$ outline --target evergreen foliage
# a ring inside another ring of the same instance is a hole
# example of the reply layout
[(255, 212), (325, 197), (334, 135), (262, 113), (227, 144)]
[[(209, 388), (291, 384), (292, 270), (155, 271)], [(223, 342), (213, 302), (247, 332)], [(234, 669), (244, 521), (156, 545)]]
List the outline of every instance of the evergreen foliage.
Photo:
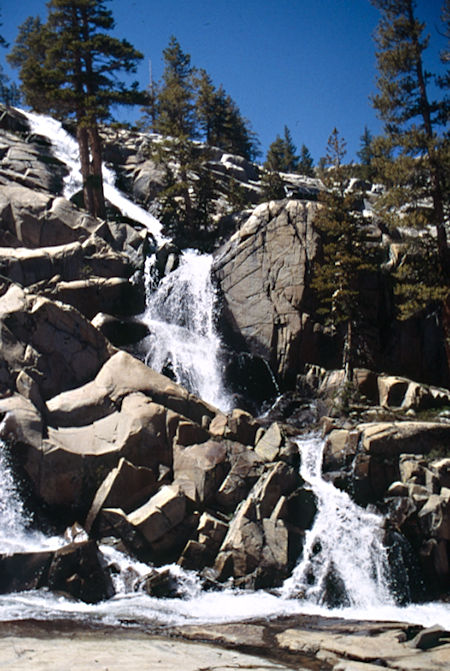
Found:
[(346, 144), (335, 128), (327, 141), (326, 168), (321, 176), (325, 189), (319, 196), (320, 208), (315, 220), (315, 225), (321, 233), (323, 254), (322, 262), (314, 270), (312, 285), (319, 298), (321, 306), (320, 311), (334, 330), (344, 327), (344, 342), (342, 360), (346, 381), (351, 381), (354, 366), (361, 354), (363, 345), (360, 326), (363, 312), (364, 293), (362, 289), (362, 280), (364, 273), (375, 268), (371, 250), (365, 239), (363, 216), (357, 208), (358, 194), (348, 189), (349, 181), (349, 169), (343, 162), (346, 152)]
[(196, 113), (202, 139), (209, 145), (218, 147), (230, 153), (239, 155), (251, 161), (259, 155), (257, 138), (251, 129), (249, 123), (241, 114), (237, 105), (225, 91), (222, 85), (216, 90), (210, 77), (204, 69), (200, 70), (196, 79), (197, 88), (196, 107)]
[[(160, 198), (160, 216), (165, 232), (175, 237), (177, 243), (181, 246), (207, 246), (207, 229), (211, 228), (216, 210), (216, 185), (213, 175), (206, 167), (211, 154), (207, 148), (201, 147), (195, 140), (204, 140), (207, 144), (251, 160), (257, 151), (256, 139), (235, 103), (225, 92), (221, 85), (217, 90), (206, 70), (197, 71), (192, 65), (190, 55), (184, 52), (175, 37), (171, 37), (168, 47), (164, 51), (164, 72), (155, 96), (155, 112), (152, 128), (164, 136), (162, 141), (154, 144), (151, 154), (154, 161), (164, 166), (165, 178)], [(234, 200), (242, 200), (244, 194), (240, 193)], [(235, 194), (236, 189), (230, 188)]]
[(176, 138), (194, 139), (198, 136), (195, 112), (194, 85), (194, 75), (190, 55), (183, 52), (179, 43), (176, 38), (172, 36), (167, 47), (163, 52), (163, 56), (165, 65), (157, 104), (158, 112), (155, 127), (158, 132), (165, 136), (170, 136)]
[(284, 188), (284, 183), (278, 171), (271, 170), (263, 173), (261, 180), (262, 193), (261, 196), (261, 202), (266, 202), (272, 200), (280, 200), (286, 198), (286, 192)]
[(293, 142), (291, 134), (287, 126), (285, 126), (283, 139), (278, 135), (269, 147), (264, 165), (267, 170), (277, 172), (294, 173), (297, 169), (299, 161), (299, 158), (296, 154), (296, 148)]
[[(400, 264), (398, 293), (402, 300), (401, 311), (403, 316), (408, 317), (431, 300), (448, 301), (450, 294), (450, 260), (446, 228), (449, 204), (449, 176), (450, 162), (449, 139), (444, 129), (448, 118), (449, 101), (444, 95), (431, 100), (429, 95), (431, 76), (424, 68), (423, 55), (428, 46), (428, 37), (424, 35), (424, 25), (415, 16), (416, 6), (414, 0), (371, 0), (381, 15), (375, 38), (377, 46), (378, 93), (373, 100), (379, 116), (383, 120), (385, 136), (376, 140), (374, 163), (383, 182), (387, 187), (386, 193), (380, 198), (378, 210), (384, 221), (393, 226), (419, 229)], [(445, 81), (440, 80), (441, 86), (446, 87)]]
[(300, 151), (300, 155), (297, 167), (297, 172), (302, 175), (313, 177), (315, 173), (314, 172), (314, 162), (312, 157), (308, 149), (305, 144), (302, 144)]
[(164, 136), (162, 141), (155, 144), (151, 156), (156, 162), (164, 167), (165, 177), (162, 191), (159, 198), (160, 204), (159, 216), (165, 233), (173, 237), (175, 242), (181, 247), (192, 245), (205, 229), (213, 212), (214, 184), (213, 176), (204, 168), (208, 158), (208, 151), (203, 151), (195, 141), (199, 134), (196, 113), (196, 104), (195, 72), (191, 64), (190, 56), (184, 52), (175, 37), (172, 37), (167, 48), (163, 51), (165, 66), (157, 100), (157, 115), (154, 128)]
[(371, 181), (375, 177), (375, 169), (373, 163), (375, 157), (374, 146), (374, 137), (366, 125), (363, 133), (360, 137), (360, 148), (357, 155), (360, 160), (359, 173), (362, 178)]
[(142, 56), (127, 40), (120, 40), (109, 35), (115, 24), (111, 12), (106, 6), (107, 0), (51, 0), (47, 3), (48, 19), (44, 25), (39, 18), (30, 17), (20, 27), (16, 43), (8, 58), (12, 65), (19, 68), (25, 102), (38, 112), (51, 113), (60, 118), (75, 118), (83, 179), (83, 191), (85, 206), (95, 216), (105, 216), (105, 204), (102, 185), (102, 151), (98, 128), (98, 123), (110, 118), (110, 107), (117, 104), (134, 104), (140, 100), (136, 83), (129, 88), (117, 78), (117, 73), (132, 73)]

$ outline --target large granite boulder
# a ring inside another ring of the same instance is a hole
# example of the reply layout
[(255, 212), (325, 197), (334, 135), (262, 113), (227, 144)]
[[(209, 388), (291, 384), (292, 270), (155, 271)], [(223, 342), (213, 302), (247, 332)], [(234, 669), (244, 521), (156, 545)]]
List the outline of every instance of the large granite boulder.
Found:
[(62, 280), (69, 282), (88, 278), (93, 276), (101, 278), (110, 277), (129, 277), (133, 271), (128, 260), (124, 255), (114, 251), (104, 240), (94, 235), (81, 242), (76, 241), (68, 244), (37, 248), (38, 249), (0, 247), (0, 271), (2, 275), (19, 284), (26, 287), (45, 280), (46, 282), (55, 276)]
[(103, 336), (73, 308), (26, 292), (16, 284), (12, 284), (0, 298), (0, 330), (2, 341), (2, 349), (1, 356), (4, 387), (27, 394), (24, 384), (19, 390), (20, 381), (26, 377), (30, 382), (31, 393), (37, 386), (42, 398), (46, 399), (66, 390), (83, 384), (93, 377), (113, 352), (113, 348)]
[[(85, 519), (97, 490), (110, 471), (125, 459), (134, 467), (148, 469), (157, 474), (161, 468), (172, 469), (173, 446), (179, 425), (191, 424), (201, 430), (200, 424), (206, 424), (218, 411), (125, 352), (116, 352), (101, 368), (93, 380), (49, 399), (39, 412), (34, 404), (20, 395), (0, 399), (0, 413), (7, 416), (2, 435), (12, 443), (24, 469), (31, 481), (35, 495), (48, 505), (77, 513)], [(97, 507), (97, 512), (104, 505), (115, 506), (118, 502), (109, 492)], [(153, 485), (158, 477), (148, 474), (149, 492), (157, 488)], [(121, 506), (127, 510), (132, 504), (125, 502)]]
[(301, 482), (300, 478), (294, 470), (282, 462), (276, 462), (269, 465), (259, 478), (246, 498), (240, 503), (230, 524), (215, 561), (215, 568), (221, 581), (231, 577), (238, 580), (238, 584), (256, 587), (262, 587), (281, 582), (288, 573), (299, 553), (298, 536), (293, 527), (289, 527), (289, 511), (286, 497), (294, 492)]
[(79, 209), (72, 203), (64, 198), (37, 191), (18, 184), (4, 186), (0, 186), (0, 206), (1, 236), (2, 242), (10, 245), (34, 248), (64, 244), (85, 239), (98, 228), (100, 222)]
[(282, 379), (288, 377), (291, 371), (298, 371), (301, 363), (309, 359), (315, 338), (313, 331), (311, 296), (308, 286), (311, 265), (318, 253), (318, 236), (313, 226), (313, 221), (318, 205), (312, 202), (290, 200), (265, 203), (257, 207), (246, 222), (216, 254), (214, 269), (224, 300), (223, 318), (235, 344), (244, 341), (246, 347), (269, 361), (273, 371)]

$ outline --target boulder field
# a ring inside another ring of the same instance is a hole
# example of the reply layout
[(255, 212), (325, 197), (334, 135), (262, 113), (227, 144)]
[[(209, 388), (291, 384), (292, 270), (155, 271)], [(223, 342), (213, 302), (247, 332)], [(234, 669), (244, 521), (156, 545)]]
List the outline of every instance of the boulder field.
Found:
[[(58, 550), (1, 557), (0, 592), (47, 587), (93, 603), (113, 594), (111, 575), (98, 551), (98, 542), (109, 543), (149, 564), (149, 573), (142, 583), (149, 593), (163, 595), (174, 586), (155, 576), (153, 567), (172, 562), (197, 571), (217, 590), (226, 581), (245, 589), (278, 586), (290, 572), (301, 554), (305, 533), (314, 521), (316, 500), (300, 476), (296, 423), (256, 418), (239, 408), (226, 415), (133, 356), (132, 341), (145, 331), (135, 318), (143, 308), (142, 276), (146, 252), (156, 244), (147, 230), (115, 213), (106, 222), (94, 219), (61, 195), (65, 167), (53, 157), (48, 141), (31, 134), (21, 113), (4, 111), (0, 118), (0, 404), (1, 436), (36, 522), (61, 530), (73, 528), (68, 543)], [(422, 410), (450, 404), (447, 390), (388, 375), (359, 370), (356, 383), (374, 413), (371, 419), (322, 418), (326, 440), (324, 472), (339, 486), (351, 492), (362, 505), (376, 505), (387, 513), (386, 538), (393, 548), (398, 534), (408, 543), (424, 575), (429, 595), (448, 593), (450, 576), (450, 425), (442, 414), (425, 423), (416, 417)], [(290, 199), (258, 206), (216, 256), (216, 272), (223, 300), (222, 324), (237, 357), (242, 351), (269, 363), (276, 378), (285, 385), (291, 379), (322, 400), (322, 416), (330, 409), (340, 375), (305, 363), (321, 364), (320, 350), (333, 362), (333, 339), (314, 318), (315, 304), (307, 281), (320, 244), (313, 224), (317, 203)], [(146, 188), (154, 187), (152, 166), (121, 151), (143, 202)], [(256, 180), (249, 167), (230, 160), (217, 160), (230, 172), (235, 164), (248, 182)], [(424, 339), (410, 342), (402, 360), (424, 351)], [(422, 375), (436, 381), (444, 369), (437, 364)], [(392, 347), (383, 362), (395, 356)], [(379, 296), (372, 284), (367, 291)]]

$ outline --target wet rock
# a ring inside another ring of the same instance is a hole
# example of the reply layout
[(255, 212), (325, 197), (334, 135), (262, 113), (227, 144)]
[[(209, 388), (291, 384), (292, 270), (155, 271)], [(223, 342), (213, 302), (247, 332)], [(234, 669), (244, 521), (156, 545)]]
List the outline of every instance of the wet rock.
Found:
[(143, 467), (137, 467), (123, 458), (107, 476), (96, 493), (85, 523), (85, 529), (90, 530), (101, 508), (120, 508), (126, 513), (130, 512), (143, 503), (154, 493), (158, 487), (154, 473), (151, 469)]
[(298, 475), (288, 466), (281, 461), (268, 466), (268, 470), (258, 480), (245, 500), (239, 505), (230, 525), (214, 565), (220, 580), (225, 580), (232, 575), (236, 579), (243, 579), (242, 585), (260, 587), (279, 582), (286, 576), (291, 558), (289, 550), (289, 532), (284, 521), (287, 511), (284, 496), (292, 491), (298, 483)]
[(63, 245), (77, 241), (81, 242), (87, 238), (95, 231), (99, 224), (98, 220), (79, 210), (69, 201), (64, 198), (37, 191), (18, 184), (1, 186), (0, 199), (0, 213), (2, 217), (2, 226), (20, 246), (32, 248)]
[(92, 320), (92, 324), (115, 346), (120, 347), (136, 344), (149, 334), (148, 327), (142, 322), (135, 320), (125, 320), (103, 312), (98, 312)]
[(260, 438), (255, 447), (255, 453), (264, 461), (270, 462), (271, 461), (275, 461), (279, 455), (280, 449), (284, 441), (284, 437), (280, 425), (277, 423), (273, 423), (265, 432), (263, 436)]
[(0, 555), (0, 593), (4, 594), (12, 592), (16, 592), (39, 589), (45, 585), (48, 571), (53, 555), (52, 551), (44, 551), (42, 552), (19, 552), (9, 555)]
[[(91, 277), (84, 279), (69, 281), (58, 281), (46, 283), (41, 287), (31, 286), (30, 289), (55, 300), (58, 300), (74, 307), (90, 320), (101, 311), (113, 313), (117, 315), (131, 315), (144, 311), (145, 301), (141, 290), (126, 278), (117, 277), (107, 278), (102, 277), (98, 278)], [(146, 335), (141, 328), (141, 338)], [(112, 327), (110, 331), (114, 334)]]
[(87, 603), (97, 603), (113, 596), (114, 590), (110, 576), (107, 570), (102, 564), (96, 543), (92, 541), (87, 541), (80, 543), (74, 543), (57, 550), (54, 555), (48, 571), (47, 586), (54, 591), (63, 591)]
[(252, 450), (244, 450), (235, 454), (230, 457), (231, 469), (222, 483), (216, 494), (215, 499), (220, 508), (223, 510), (231, 512), (235, 510), (237, 505), (246, 497), (250, 490), (261, 475), (263, 462), (259, 456)]
[(424, 629), (415, 636), (409, 643), (410, 647), (418, 648), (422, 650), (427, 650), (443, 643), (450, 643), (450, 632), (438, 626), (435, 626)]
[(123, 351), (117, 353), (108, 360), (91, 383), (55, 398), (48, 402), (50, 420), (58, 425), (75, 426), (82, 424), (86, 413), (95, 416), (99, 407), (99, 413), (103, 414), (105, 406), (118, 405), (129, 394), (140, 393), (157, 403), (196, 422), (201, 425), (203, 416), (214, 417), (217, 411), (206, 403), (188, 393), (185, 389), (153, 370), (131, 355)]
[(19, 374), (24, 371), (35, 381), (44, 400), (62, 391), (85, 383), (97, 373), (102, 365), (113, 353), (112, 347), (106, 340), (79, 312), (68, 306), (55, 303), (45, 298), (26, 293), (16, 285), (12, 285), (0, 298), (0, 327), (2, 335), (2, 356), (7, 366), (10, 378), (10, 384), (14, 384)]
[(402, 422), (383, 422), (362, 424), (358, 426), (361, 436), (361, 442), (364, 449), (368, 454), (391, 455), (397, 455), (402, 453), (426, 455), (433, 450), (445, 450), (450, 438), (450, 425), (434, 422), (404, 421)]
[(183, 587), (175, 575), (168, 569), (161, 571), (155, 571), (144, 577), (139, 581), (136, 587), (136, 590), (142, 590), (150, 596), (160, 598), (182, 598), (184, 595)]
[(199, 570), (206, 566), (210, 566), (213, 562), (228, 530), (228, 524), (224, 521), (205, 511), (201, 516), (199, 520), (194, 539), (190, 539), (183, 550), (178, 560), (178, 564), (186, 569)]
[(435, 473), (437, 477), (441, 487), (450, 488), (450, 458), (444, 458), (439, 460), (431, 462), (429, 466), (431, 470)]
[(359, 435), (357, 431), (353, 431), (346, 429), (333, 429), (326, 435), (326, 443), (324, 451), (323, 464), (323, 468), (325, 472), (335, 470), (348, 468), (351, 464), (357, 451)]
[(307, 268), (316, 255), (318, 248), (318, 237), (311, 224), (317, 209), (316, 203), (297, 201), (280, 201), (259, 205), (242, 227), (218, 253), (215, 265), (215, 273), (224, 296), (225, 307), (223, 316), (227, 326), (236, 339), (243, 339), (251, 353), (270, 361), (272, 369), (281, 379), (288, 377), (290, 372), (298, 372), (307, 350), (314, 349), (314, 334), (306, 303), (307, 299), (306, 280)]
[(430, 495), (427, 501), (418, 514), (421, 526), (427, 536), (435, 537), (450, 541), (450, 489), (442, 488), (440, 495), (434, 494)]

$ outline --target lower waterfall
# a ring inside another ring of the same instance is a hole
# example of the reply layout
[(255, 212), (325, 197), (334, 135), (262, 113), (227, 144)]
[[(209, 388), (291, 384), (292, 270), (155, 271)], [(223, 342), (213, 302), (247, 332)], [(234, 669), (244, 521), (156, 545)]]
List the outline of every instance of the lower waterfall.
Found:
[[(169, 569), (178, 579), (181, 586), (182, 598), (169, 599), (151, 597), (141, 591), (135, 591), (136, 579), (145, 574), (146, 566), (107, 546), (100, 546), (105, 562), (115, 566), (115, 597), (95, 605), (74, 601), (44, 590), (0, 595), (0, 621), (31, 619), (42, 620), (66, 619), (72, 621), (113, 625), (176, 625), (192, 623), (218, 623), (301, 614), (348, 619), (408, 622), (425, 626), (439, 625), (445, 628), (450, 626), (450, 605), (436, 602), (397, 607), (387, 587), (385, 557), (379, 536), (382, 520), (359, 508), (349, 500), (336, 504), (341, 494), (329, 483), (323, 483), (318, 471), (312, 474), (320, 462), (323, 441), (315, 435), (303, 437), (297, 441), (303, 456), (303, 469), (316, 493), (323, 487), (322, 497), (329, 503), (319, 503), (317, 515), (297, 567), (277, 593), (260, 590), (253, 592), (227, 588), (220, 591), (204, 591), (199, 577), (193, 571), (186, 571), (175, 565), (157, 570)], [(2, 536), (9, 536), (9, 550), (2, 541), (1, 551), (5, 553), (24, 550), (38, 550), (39, 540), (41, 549), (61, 545), (62, 538), (49, 539), (26, 531), (27, 519), (22, 510), (1, 445), (0, 482), (4, 483), (3, 505), (0, 520), (5, 526)], [(325, 601), (326, 580), (322, 580), (330, 568), (330, 562), (339, 563), (339, 575), (346, 598), (342, 607), (326, 607)], [(316, 575), (314, 582), (308, 579), (312, 569)], [(318, 543), (322, 546), (318, 553), (313, 549)]]
[(300, 596), (308, 601), (319, 604), (341, 603), (354, 608), (375, 608), (394, 604), (394, 598), (390, 593), (388, 556), (382, 541), (383, 531), (383, 518), (360, 507), (353, 502), (347, 493), (338, 489), (331, 483), (324, 480), (321, 475), (324, 441), (315, 435), (301, 441), (301, 475), (317, 497), (317, 512), (313, 526), (306, 535), (302, 558), (289, 579), (285, 582), (282, 592), (285, 596)]

